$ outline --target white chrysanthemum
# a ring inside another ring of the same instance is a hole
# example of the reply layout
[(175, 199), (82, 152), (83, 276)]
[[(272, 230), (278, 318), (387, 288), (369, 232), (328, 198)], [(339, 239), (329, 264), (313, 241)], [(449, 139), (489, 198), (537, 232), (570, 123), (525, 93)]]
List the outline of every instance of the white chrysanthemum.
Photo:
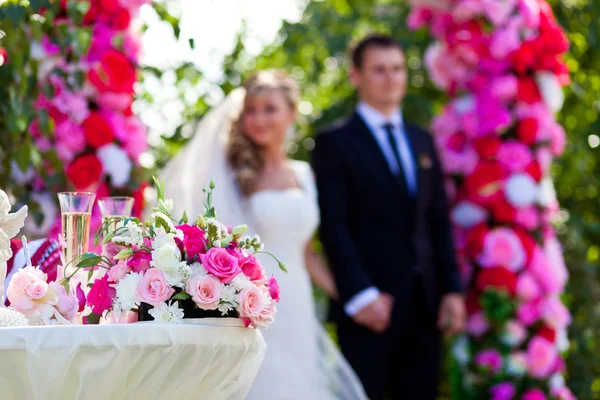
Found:
[(124, 225), (124, 221), (120, 221), (117, 225), (117, 229), (124, 228), (127, 230), (120, 229), (118, 236), (113, 237), (112, 242), (120, 245), (127, 246), (135, 245), (141, 248), (144, 244), (144, 238), (142, 229), (139, 225), (132, 221), (128, 221), (127, 225)]
[(104, 172), (108, 174), (111, 178), (111, 183), (116, 187), (123, 187), (129, 181), (133, 165), (129, 157), (125, 151), (117, 145), (113, 143), (109, 143), (97, 149), (97, 157), (101, 160)]
[(28, 321), (26, 317), (22, 314), (12, 308), (0, 307), (0, 327), (17, 327), (28, 326)]
[(468, 341), (467, 337), (463, 335), (456, 340), (452, 348), (452, 352), (459, 364), (464, 366), (468, 363), (470, 359), (470, 355), (469, 350)]
[(139, 281), (141, 277), (139, 273), (129, 273), (122, 278), (115, 286), (116, 292), (115, 308), (123, 311), (127, 311), (132, 309), (140, 304), (138, 297), (138, 293), (137, 289)]
[(565, 99), (563, 89), (554, 73), (546, 71), (536, 73), (535, 79), (542, 98), (547, 107), (553, 112), (557, 112), (561, 110)]
[(197, 275), (204, 276), (208, 274), (207, 270), (205, 269), (201, 263), (197, 262), (196, 262), (190, 265), (191, 276), (195, 276)]
[(170, 212), (172, 211), (174, 207), (174, 203), (173, 199), (165, 199), (163, 202), (168, 211)]
[(548, 178), (541, 181), (540, 187), (537, 194), (537, 202), (540, 206), (545, 207), (549, 206), (556, 201), (556, 194), (554, 186), (552, 180)]
[(163, 268), (159, 268), (163, 273), (167, 282), (170, 286), (183, 288), (188, 278), (192, 275), (192, 271), (190, 266), (184, 261), (180, 261), (174, 265)]
[(458, 225), (467, 228), (469, 228), (483, 221), (487, 218), (487, 213), (484, 209), (477, 205), (471, 202), (467, 201), (462, 201), (456, 205), (452, 211), (451, 217), (453, 222)]
[(217, 309), (224, 315), (238, 307), (239, 305), (237, 290), (233, 285), (225, 285), (221, 293), (220, 303)]
[(214, 242), (219, 241), (227, 237), (229, 233), (226, 226), (215, 219), (210, 218), (206, 220), (207, 226), (205, 231), (208, 236), (210, 240)]
[(505, 185), (506, 197), (509, 203), (516, 207), (528, 207), (534, 204), (538, 190), (538, 186), (531, 176), (528, 174), (518, 173), (510, 176)]
[(175, 227), (170, 217), (163, 213), (159, 211), (156, 211), (151, 214), (151, 216), (156, 222), (160, 221), (168, 226), (169, 230), (169, 232), (173, 232), (175, 231)]
[(240, 291), (244, 289), (252, 284), (249, 278), (243, 273), (239, 273), (231, 282), (231, 283), (236, 289)]
[(178, 302), (172, 302), (167, 305), (164, 301), (157, 306), (149, 310), (148, 313), (153, 317), (156, 322), (164, 323), (177, 324), (183, 324), (184, 313), (182, 309), (178, 308)]

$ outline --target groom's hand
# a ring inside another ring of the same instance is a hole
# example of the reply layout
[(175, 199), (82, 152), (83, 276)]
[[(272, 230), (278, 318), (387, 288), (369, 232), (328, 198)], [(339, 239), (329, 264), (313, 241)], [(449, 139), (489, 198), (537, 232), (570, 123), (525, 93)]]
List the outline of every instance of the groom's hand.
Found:
[(393, 297), (383, 292), (375, 301), (364, 308), (353, 317), (353, 321), (357, 324), (365, 327), (377, 333), (382, 333), (386, 331), (390, 324), (391, 315), (393, 304)]
[(444, 296), (441, 302), (438, 321), (438, 328), (443, 331), (446, 335), (451, 336), (455, 335), (461, 332), (465, 329), (466, 321), (466, 310), (465, 301), (463, 295), (456, 293), (451, 293)]

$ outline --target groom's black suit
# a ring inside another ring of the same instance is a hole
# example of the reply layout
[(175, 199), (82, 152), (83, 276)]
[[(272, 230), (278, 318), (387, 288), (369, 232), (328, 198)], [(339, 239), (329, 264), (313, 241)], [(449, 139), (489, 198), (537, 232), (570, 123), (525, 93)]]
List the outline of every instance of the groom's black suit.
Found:
[[(371, 400), (383, 399), (385, 393), (393, 399), (434, 399), (441, 343), (439, 332), (435, 326), (440, 299), (443, 294), (462, 291), (453, 248), (443, 178), (431, 135), (409, 124), (404, 128), (416, 166), (417, 194), (412, 197), (404, 180), (391, 172), (374, 136), (357, 112), (346, 119), (321, 132), (317, 137), (313, 158), (313, 167), (316, 175), (322, 219), (320, 233), (324, 248), (332, 266), (340, 296), (337, 315), (339, 340), (344, 354), (361, 379)], [(381, 335), (356, 324), (342, 311), (342, 306), (363, 290), (373, 286), (394, 296), (395, 302), (390, 329)]]

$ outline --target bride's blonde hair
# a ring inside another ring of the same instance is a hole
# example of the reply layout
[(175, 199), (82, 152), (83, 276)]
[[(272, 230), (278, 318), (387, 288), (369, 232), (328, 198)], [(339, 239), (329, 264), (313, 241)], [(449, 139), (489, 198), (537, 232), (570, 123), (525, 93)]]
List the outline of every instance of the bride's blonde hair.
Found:
[[(260, 147), (244, 133), (243, 120), (244, 110), (243, 108), (238, 118), (232, 122), (227, 149), (227, 160), (243, 193), (248, 196), (255, 190), (258, 183), (259, 174), (264, 165), (264, 159)], [(284, 94), (290, 107), (295, 111), (300, 100), (300, 91), (297, 82), (285, 72), (280, 70), (263, 70), (255, 73), (246, 80), (243, 85), (246, 92), (246, 100), (250, 97), (263, 94), (268, 91), (277, 90)]]

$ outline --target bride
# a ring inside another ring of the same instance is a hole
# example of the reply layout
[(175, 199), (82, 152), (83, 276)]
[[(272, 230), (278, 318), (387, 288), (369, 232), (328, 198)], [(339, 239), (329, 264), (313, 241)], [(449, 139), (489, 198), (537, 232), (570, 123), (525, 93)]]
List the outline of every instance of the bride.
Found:
[(300, 95), (297, 83), (282, 71), (267, 70), (258, 72), (246, 81), (243, 87), (232, 92), (222, 104), (212, 110), (201, 122), (193, 139), (166, 167), (162, 174), (166, 193), (175, 200), (175, 204), (192, 215), (203, 214), (202, 189), (213, 177), (216, 182), (214, 199), (219, 219), (231, 225), (245, 223), (250, 226), (250, 233), (259, 234), (267, 250), (275, 254), (287, 267), (288, 273), (282, 272), (271, 258), (260, 257), (269, 275), (275, 275), (282, 290), (275, 323), (263, 332), (267, 347), (266, 357), (248, 398), (281, 400), (292, 399), (367, 399), (360, 382), (327, 335), (316, 318), (310, 279), (334, 299), (337, 295), (332, 275), (311, 247), (311, 240), (319, 222), (316, 188), (310, 166), (306, 163), (288, 159), (284, 149), (287, 133), (293, 130)]

